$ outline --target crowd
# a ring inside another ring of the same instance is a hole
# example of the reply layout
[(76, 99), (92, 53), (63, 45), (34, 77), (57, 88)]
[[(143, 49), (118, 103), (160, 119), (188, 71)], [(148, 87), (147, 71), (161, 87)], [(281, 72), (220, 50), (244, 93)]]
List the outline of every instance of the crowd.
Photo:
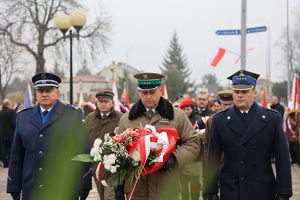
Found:
[[(241, 199), (246, 200), (251, 199), (264, 200), (268, 199), (287, 200), (292, 196), (291, 170), (290, 166), (300, 167), (299, 143), (287, 140), (283, 127), (284, 116), (285, 110), (277, 96), (272, 96), (270, 109), (261, 107), (255, 100), (257, 93), (255, 86), (259, 75), (242, 69), (227, 78), (231, 81), (231, 90), (219, 91), (217, 96), (211, 97), (207, 91), (200, 91), (194, 99), (189, 93), (178, 94), (174, 101), (162, 97), (162, 83), (163, 75), (152, 73), (142, 73), (134, 75), (137, 80), (137, 88), (139, 99), (131, 108), (125, 103), (125, 97), (121, 95), (119, 100), (121, 112), (114, 110), (114, 92), (107, 90), (102, 90), (88, 96), (88, 101), (80, 108), (75, 105), (61, 103), (59, 99), (60, 94), (59, 85), (61, 78), (52, 73), (42, 73), (32, 76), (37, 104), (33, 107), (16, 111), (11, 100), (4, 98), (0, 118), (1, 158), (4, 167), (8, 167), (7, 191), (14, 200), (54, 199), (58, 200), (73, 199), (86, 200), (94, 180), (100, 200), (123, 200), (129, 192), (128, 181), (121, 180), (117, 187), (105, 186), (94, 177), (99, 163), (71, 162), (71, 158), (79, 154), (89, 153), (94, 141), (98, 138), (104, 140), (105, 133), (118, 134), (129, 127), (152, 125), (157, 129), (166, 127), (175, 129), (180, 139), (177, 142), (177, 146), (169, 157), (164, 160), (164, 164), (161, 169), (145, 176), (141, 177), (133, 192), (131, 199), (136, 200), (166, 200), (170, 199), (195, 200)], [(276, 176), (272, 169), (272, 162), (276, 167)]]

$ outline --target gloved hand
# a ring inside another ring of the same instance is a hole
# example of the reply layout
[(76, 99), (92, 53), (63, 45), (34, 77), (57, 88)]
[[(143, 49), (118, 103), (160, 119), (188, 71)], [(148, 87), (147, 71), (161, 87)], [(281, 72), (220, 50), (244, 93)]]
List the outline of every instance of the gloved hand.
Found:
[(11, 193), (11, 195), (13, 199), (14, 200), (20, 200), (20, 193)]
[(176, 158), (172, 153), (161, 168), (160, 171), (165, 172), (173, 169), (177, 162)]
[(287, 196), (283, 196), (277, 195), (275, 200), (289, 200), (289, 197)]
[(208, 200), (219, 200), (219, 196), (216, 194), (208, 194)]
[(116, 189), (115, 187), (115, 199), (118, 200), (125, 200), (124, 189), (124, 185), (118, 185)]
[(89, 190), (82, 190), (78, 192), (79, 200), (86, 200), (89, 194)]

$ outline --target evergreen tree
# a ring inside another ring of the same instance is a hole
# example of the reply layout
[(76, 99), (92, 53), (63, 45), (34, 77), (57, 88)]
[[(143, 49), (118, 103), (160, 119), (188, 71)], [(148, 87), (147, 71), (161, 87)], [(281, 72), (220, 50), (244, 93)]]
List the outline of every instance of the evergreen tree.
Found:
[(132, 81), (130, 77), (129, 77), (130, 75), (127, 70), (124, 70), (123, 76), (122, 78), (118, 77), (118, 83), (117, 87), (118, 93), (119, 98), (122, 94), (124, 86), (124, 81), (126, 81), (127, 92), (128, 92), (130, 103), (134, 103), (138, 101), (139, 98), (138, 98), (136, 82)]
[(59, 69), (59, 65), (57, 61), (55, 61), (54, 66), (54, 68), (52, 72), (50, 72), (57, 75), (61, 78), (64, 78), (65, 77), (65, 73), (64, 73), (63, 69)]
[(87, 66), (87, 62), (85, 58), (83, 62), (83, 67), (77, 71), (76, 76), (83, 75), (91, 75), (91, 71), (89, 70)]
[[(182, 55), (182, 46), (178, 44), (178, 38), (176, 32), (175, 32), (170, 44), (170, 46), (165, 57), (163, 63), (162, 61), (163, 67), (160, 67), (161, 70), (164, 71), (164, 75), (166, 76), (165, 80), (168, 92), (168, 97), (172, 100), (180, 93), (184, 93), (189, 92), (193, 93), (196, 89), (191, 89), (193, 86), (195, 81), (191, 82), (189, 77), (192, 73), (190, 68), (188, 66), (185, 55)], [(179, 87), (175, 87), (175, 85), (181, 86)]]
[(215, 74), (205, 74), (202, 78), (202, 84), (207, 85), (219, 85), (219, 82)]
[(285, 80), (286, 81), (275, 83), (274, 86), (272, 88), (272, 93), (277, 96), (281, 99), (281, 102), (287, 102), (287, 81)]
[(179, 94), (183, 94), (185, 90), (184, 79), (184, 78), (176, 67), (171, 67), (168, 71), (168, 72), (163, 75), (166, 75), (165, 80), (166, 85), (167, 87), (168, 97), (171, 101), (175, 101), (176, 96)]

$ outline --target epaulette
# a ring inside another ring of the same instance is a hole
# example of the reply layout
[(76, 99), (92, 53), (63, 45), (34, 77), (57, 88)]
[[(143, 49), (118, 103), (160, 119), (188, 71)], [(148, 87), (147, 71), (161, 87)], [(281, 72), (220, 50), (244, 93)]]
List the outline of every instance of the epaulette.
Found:
[(77, 110), (78, 108), (79, 110), (79, 107), (73, 104), (66, 104), (66, 106)]
[(269, 111), (277, 113), (281, 115), (277, 110), (267, 108), (263, 108), (267, 111)]
[(18, 111), (18, 113), (28, 110), (32, 109), (34, 107), (27, 107), (29, 108), (24, 108)]
[(217, 112), (214, 114), (212, 115), (216, 115), (226, 111), (228, 110), (226, 108), (225, 110), (221, 110)]

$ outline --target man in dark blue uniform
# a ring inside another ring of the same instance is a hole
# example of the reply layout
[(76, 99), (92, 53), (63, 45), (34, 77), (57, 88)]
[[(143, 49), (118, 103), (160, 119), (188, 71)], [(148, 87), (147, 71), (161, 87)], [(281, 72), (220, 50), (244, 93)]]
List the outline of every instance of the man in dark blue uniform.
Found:
[[(257, 94), (255, 88), (257, 79), (260, 75), (246, 71), (241, 70), (227, 78), (232, 80), (232, 85), (234, 105), (230, 108), (214, 115), (212, 122), (206, 169), (205, 192), (209, 196), (208, 200), (218, 200), (218, 185), (220, 189), (220, 199), (225, 200), (288, 200), (292, 193), (291, 169), (290, 164), (288, 148), (284, 132), (282, 126), (282, 116), (276, 111), (264, 108), (258, 105), (254, 100)], [(271, 162), (271, 156), (273, 152), (276, 162), (276, 178), (274, 175)], [(219, 162), (223, 151), (225, 163), (219, 175)]]
[(57, 200), (86, 199), (92, 187), (91, 170), (91, 164), (72, 161), (70, 160), (77, 154), (89, 153), (90, 149), (89, 136), (87, 128), (83, 120), (83, 113), (78, 107), (71, 105), (65, 105), (58, 100), (60, 93), (57, 85), (62, 81), (58, 76), (48, 73), (41, 73), (33, 76), (32, 81), (34, 83), (35, 93), (38, 104), (34, 107), (25, 109), (19, 112), (17, 116), (17, 122), (11, 154), (7, 183), (7, 193), (11, 193), (13, 200), (20, 200), (20, 193), (22, 193), (22, 200)]

